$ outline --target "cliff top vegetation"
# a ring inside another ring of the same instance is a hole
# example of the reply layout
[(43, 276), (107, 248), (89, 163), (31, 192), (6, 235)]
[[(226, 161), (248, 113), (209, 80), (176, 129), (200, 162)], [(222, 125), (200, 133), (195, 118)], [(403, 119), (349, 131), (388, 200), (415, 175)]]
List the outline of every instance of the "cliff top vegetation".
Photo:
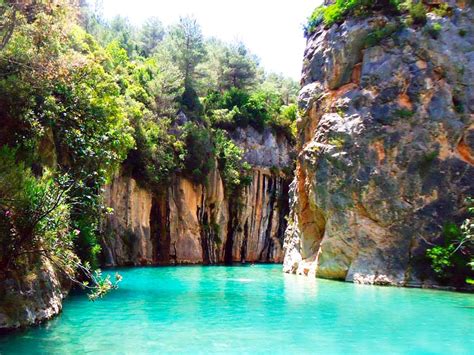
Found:
[(323, 24), (328, 28), (335, 24), (343, 22), (348, 16), (357, 17), (365, 17), (375, 12), (383, 13), (394, 16), (406, 15), (405, 23), (409, 25), (414, 24), (424, 24), (426, 21), (426, 15), (428, 11), (433, 11), (443, 16), (450, 12), (450, 7), (447, 2), (441, 2), (437, 3), (409, 0), (335, 0), (332, 4), (320, 6), (315, 9), (309, 18), (304, 30), (306, 36), (311, 35), (316, 29), (318, 25)]

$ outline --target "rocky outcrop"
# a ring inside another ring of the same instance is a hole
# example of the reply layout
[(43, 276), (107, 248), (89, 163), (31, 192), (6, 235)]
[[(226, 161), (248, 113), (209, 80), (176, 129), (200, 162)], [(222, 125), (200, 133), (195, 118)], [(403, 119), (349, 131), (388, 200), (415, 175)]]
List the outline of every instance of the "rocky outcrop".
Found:
[[(295, 179), (291, 186), (290, 222), (286, 232), (284, 269), (288, 272), (370, 284), (419, 285), (431, 283), (432, 275), (425, 256), (426, 248), (442, 238), (442, 228), (449, 222), (459, 222), (464, 212), (463, 203), (465, 197), (474, 195), (474, 83), (474, 13), (470, 6), (454, 6), (450, 16), (441, 17), (429, 12), (426, 26), (401, 26), (400, 19), (377, 14), (367, 18), (346, 20), (327, 29), (322, 25), (308, 38), (299, 103), (301, 116), (298, 121), (298, 155)], [(379, 39), (379, 43), (373, 43), (374, 32), (393, 27), (393, 33)]]
[(244, 150), (244, 159), (253, 166), (270, 167), (276, 167), (280, 168), (291, 167), (293, 163), (292, 161), (293, 147), (285, 136), (281, 134), (276, 134), (269, 128), (265, 128), (262, 133), (252, 127), (250, 126), (244, 128), (237, 128), (229, 133), (232, 139), (238, 146)]
[(8, 275), (2, 275), (0, 283), (0, 332), (4, 331), (36, 324), (51, 318), (60, 312), (62, 308), (62, 300), (66, 295), (69, 288), (68, 284), (47, 260), (43, 260), (37, 265), (30, 267), (28, 272), (9, 272)]
[(205, 185), (197, 184), (183, 176), (175, 176), (167, 188), (157, 192), (139, 185), (132, 176), (118, 175), (106, 189), (105, 196), (105, 203), (114, 209), (114, 213), (108, 216), (103, 225), (104, 232), (103, 247), (106, 265), (195, 264), (199, 263), (210, 264), (240, 262), (283, 262), (283, 236), (286, 227), (288, 180), (279, 170), (291, 164), (290, 145), (284, 137), (273, 133), (268, 129), (260, 133), (250, 127), (234, 131), (232, 137), (236, 143), (244, 149), (245, 159), (253, 165), (250, 184), (242, 189), (238, 196), (228, 197), (225, 193), (223, 181), (218, 170), (211, 171)]

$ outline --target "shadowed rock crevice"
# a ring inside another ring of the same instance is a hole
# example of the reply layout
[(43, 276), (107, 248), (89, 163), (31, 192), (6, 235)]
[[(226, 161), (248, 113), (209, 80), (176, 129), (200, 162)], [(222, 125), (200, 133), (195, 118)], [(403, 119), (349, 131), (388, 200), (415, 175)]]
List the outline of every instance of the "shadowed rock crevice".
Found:
[(170, 253), (168, 252), (170, 249), (169, 226), (168, 219), (169, 212), (167, 208), (167, 200), (166, 196), (154, 196), (152, 200), (152, 206), (150, 214), (150, 220), (151, 236), (153, 252), (153, 263), (164, 264), (170, 264)]

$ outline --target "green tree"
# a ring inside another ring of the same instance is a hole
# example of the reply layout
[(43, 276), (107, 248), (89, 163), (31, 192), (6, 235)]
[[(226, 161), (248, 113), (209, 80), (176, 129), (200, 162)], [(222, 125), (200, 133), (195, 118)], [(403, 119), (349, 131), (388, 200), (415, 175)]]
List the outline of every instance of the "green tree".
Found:
[(128, 55), (132, 55), (138, 48), (138, 44), (136, 30), (131, 24), (129, 20), (121, 16), (117, 16), (112, 19), (109, 25), (109, 30), (107, 38), (107, 42), (110, 42), (114, 40), (118, 41), (119, 45), (127, 51)]
[(297, 95), (300, 88), (298, 82), (291, 78), (280, 75), (273, 73), (265, 75), (263, 81), (260, 86), (263, 91), (269, 92), (273, 92), (279, 95), (285, 105), (289, 105), (296, 102)]
[(200, 27), (195, 18), (187, 17), (182, 17), (177, 25), (172, 27), (169, 32), (166, 48), (170, 53), (172, 59), (177, 65), (183, 77), (184, 83), (184, 91), (181, 103), (184, 109), (192, 112), (199, 109), (197, 94), (195, 90), (196, 70), (197, 65), (205, 58), (205, 50), (202, 32)]
[(169, 33), (170, 45), (168, 48), (171, 52), (173, 60), (175, 60), (183, 75), (185, 83), (192, 84), (194, 81), (196, 73), (195, 72), (196, 66), (204, 59), (205, 53), (202, 31), (196, 19), (189, 17), (181, 17), (179, 23), (170, 29)]
[(192, 122), (188, 122), (184, 128), (184, 138), (186, 150), (186, 153), (184, 161), (184, 172), (189, 176), (197, 183), (207, 183), (207, 177), (210, 171), (215, 168), (215, 160), (213, 143), (210, 131), (204, 127)]
[(222, 68), (219, 83), (219, 88), (223, 90), (227, 90), (233, 87), (240, 89), (249, 89), (256, 83), (256, 70), (258, 63), (255, 57), (251, 55), (245, 45), (241, 42), (238, 42), (226, 48), (220, 64)]
[(147, 57), (149, 57), (161, 42), (163, 41), (165, 33), (164, 28), (160, 20), (155, 17), (151, 17), (146, 20), (140, 29), (139, 34), (139, 46), (141, 54)]
[(183, 93), (184, 89), (182, 84), (184, 80), (182, 75), (176, 64), (172, 61), (168, 52), (159, 47), (157, 52), (149, 59), (144, 62), (141, 70), (144, 74), (144, 76), (148, 76), (149, 80), (142, 80), (141, 84), (149, 93), (153, 100), (153, 103), (150, 108), (157, 116), (170, 118), (175, 116), (178, 110), (178, 102)]
[(212, 92), (222, 91), (219, 79), (223, 76), (223, 69), (222, 64), (227, 46), (224, 42), (215, 38), (212, 38), (205, 41), (205, 47), (206, 55), (205, 59), (197, 66), (196, 70), (199, 74), (197, 82), (197, 90), (201, 96), (205, 96)]
[(225, 131), (218, 129), (214, 131), (214, 137), (216, 156), (221, 174), (224, 181), (226, 192), (229, 196), (238, 191), (241, 187), (250, 184), (250, 179), (248, 173), (250, 169), (250, 165), (243, 160), (243, 150), (239, 147), (230, 139)]

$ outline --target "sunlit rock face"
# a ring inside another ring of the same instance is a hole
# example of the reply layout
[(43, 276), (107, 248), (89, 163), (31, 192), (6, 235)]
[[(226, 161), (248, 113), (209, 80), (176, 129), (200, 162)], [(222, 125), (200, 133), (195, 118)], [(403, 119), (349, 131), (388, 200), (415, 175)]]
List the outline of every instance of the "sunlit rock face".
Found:
[(110, 185), (106, 187), (105, 203), (114, 209), (114, 213), (108, 216), (103, 224), (103, 239), (102, 243), (106, 265), (192, 264), (210, 264), (240, 262), (283, 262), (283, 239), (288, 211), (288, 180), (281, 171), (291, 164), (291, 146), (285, 137), (274, 133), (269, 129), (259, 132), (249, 127), (232, 132), (231, 137), (244, 151), (245, 160), (253, 166), (251, 173), (251, 183), (240, 191), (239, 196), (230, 198), (226, 195), (223, 181), (218, 170), (211, 171), (205, 185), (197, 184), (182, 176), (175, 176), (167, 188), (157, 191), (152, 191), (131, 176), (118, 175)]
[[(327, 29), (321, 25), (308, 39), (302, 76), (302, 88), (299, 99), (300, 117), (298, 121), (298, 154), (295, 178), (290, 189), (290, 221), (286, 232), (284, 269), (288, 272), (372, 284), (413, 285), (430, 284), (433, 277), (424, 254), (430, 242), (441, 240), (443, 226), (448, 222), (460, 223), (465, 212), (463, 204), (465, 197), (474, 195), (474, 18), (472, 7), (460, 5), (453, 9), (453, 16), (442, 18), (429, 13), (426, 27), (400, 27), (395, 34), (368, 48), (365, 39), (375, 29), (395, 23), (396, 19), (378, 15), (362, 19), (351, 19)], [(442, 29), (436, 37), (426, 30), (436, 22), (441, 23)]]

